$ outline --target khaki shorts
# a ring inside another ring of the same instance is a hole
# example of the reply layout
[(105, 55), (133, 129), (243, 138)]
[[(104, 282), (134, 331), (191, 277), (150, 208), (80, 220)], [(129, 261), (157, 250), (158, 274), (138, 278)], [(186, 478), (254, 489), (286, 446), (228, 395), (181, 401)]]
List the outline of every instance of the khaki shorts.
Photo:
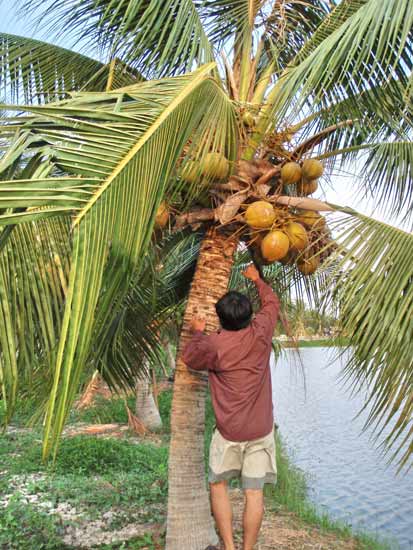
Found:
[(215, 483), (241, 476), (242, 484), (242, 489), (262, 489), (265, 483), (276, 484), (277, 478), (277, 474), (275, 452), (275, 441), (273, 431), (261, 438), (255, 440), (242, 442), (234, 442), (226, 440), (217, 429), (214, 432), (210, 447), (209, 468), (209, 483)]

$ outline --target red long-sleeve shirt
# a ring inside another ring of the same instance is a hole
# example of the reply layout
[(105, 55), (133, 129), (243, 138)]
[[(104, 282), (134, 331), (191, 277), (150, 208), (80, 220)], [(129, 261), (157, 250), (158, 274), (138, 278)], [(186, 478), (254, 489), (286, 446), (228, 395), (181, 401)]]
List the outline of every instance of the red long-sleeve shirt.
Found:
[(272, 337), (279, 312), (279, 299), (267, 284), (259, 278), (256, 283), (262, 307), (248, 327), (236, 331), (222, 330), (209, 336), (197, 330), (183, 352), (183, 359), (187, 366), (194, 370), (208, 370), (211, 395), (218, 430), (223, 437), (231, 441), (249, 441), (267, 435), (274, 428), (271, 381), (269, 363), (272, 346)]

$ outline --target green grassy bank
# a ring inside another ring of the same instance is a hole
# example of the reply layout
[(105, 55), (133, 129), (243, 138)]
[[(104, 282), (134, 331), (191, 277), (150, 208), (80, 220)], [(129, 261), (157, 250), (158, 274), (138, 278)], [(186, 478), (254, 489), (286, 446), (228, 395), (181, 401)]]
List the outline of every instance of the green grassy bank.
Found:
[[(72, 550), (79, 547), (63, 542), (63, 538), (69, 529), (74, 529), (78, 520), (76, 514), (63, 520), (60, 511), (69, 516), (71, 509), (86, 517), (90, 525), (105, 518), (107, 532), (123, 529), (130, 524), (142, 527), (141, 532), (129, 540), (121, 543), (107, 543), (93, 546), (105, 550), (163, 549), (164, 526), (167, 494), (167, 468), (171, 391), (160, 394), (160, 408), (165, 428), (155, 442), (138, 443), (134, 440), (103, 439), (89, 436), (77, 436), (64, 439), (54, 467), (41, 464), (41, 447), (40, 434), (37, 430), (15, 431), (0, 437), (0, 549), (5, 550)], [(276, 488), (266, 487), (267, 508), (275, 510), (288, 509), (308, 524), (318, 526), (321, 530), (334, 533), (338, 538), (349, 539), (352, 535), (350, 528), (332, 521), (327, 515), (319, 514), (307, 499), (305, 476), (292, 466), (279, 441), (278, 448), (279, 483)], [(81, 414), (72, 414), (71, 422), (103, 423), (108, 422), (127, 423), (126, 412), (120, 399), (103, 403)], [(367, 550), (383, 550), (389, 547), (367, 536), (356, 535), (357, 548)], [(205, 435), (207, 453), (214, 423), (213, 412), (208, 402)], [(23, 424), (30, 410), (22, 408), (16, 423)], [(158, 532), (154, 535), (153, 526), (159, 526)]]
[(308, 340), (302, 339), (294, 342), (292, 341), (285, 341), (281, 342), (281, 346), (286, 348), (297, 347), (302, 348), (325, 347), (345, 347), (349, 345), (349, 341), (344, 338), (338, 338), (334, 339), (330, 338), (323, 339)]

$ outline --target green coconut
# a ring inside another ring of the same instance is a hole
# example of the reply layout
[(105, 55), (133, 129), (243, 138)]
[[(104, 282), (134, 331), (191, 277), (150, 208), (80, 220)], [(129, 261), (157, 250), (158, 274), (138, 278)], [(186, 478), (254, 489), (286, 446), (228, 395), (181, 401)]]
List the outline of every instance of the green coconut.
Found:
[(304, 250), (308, 245), (308, 236), (306, 230), (302, 224), (294, 222), (290, 222), (285, 226), (284, 230), (288, 237), (290, 242), (290, 246), (293, 250), (300, 251)]
[(298, 185), (298, 190), (299, 194), (306, 196), (313, 194), (318, 188), (318, 184), (316, 180), (307, 181), (305, 180)]
[(202, 174), (209, 178), (221, 180), (227, 177), (230, 169), (229, 161), (225, 156), (220, 153), (215, 152), (211, 152), (206, 155), (201, 164), (201, 170)]
[(181, 172), (181, 179), (186, 182), (190, 184), (195, 183), (199, 179), (200, 173), (200, 167), (198, 162), (192, 160), (188, 160), (185, 164)]
[(281, 179), (284, 185), (289, 185), (297, 183), (301, 180), (302, 174), (302, 170), (299, 164), (295, 162), (287, 162), (281, 169)]
[(307, 159), (303, 162), (302, 169), (302, 173), (304, 178), (308, 181), (316, 179), (322, 176), (324, 171), (323, 164), (319, 160), (313, 159)]

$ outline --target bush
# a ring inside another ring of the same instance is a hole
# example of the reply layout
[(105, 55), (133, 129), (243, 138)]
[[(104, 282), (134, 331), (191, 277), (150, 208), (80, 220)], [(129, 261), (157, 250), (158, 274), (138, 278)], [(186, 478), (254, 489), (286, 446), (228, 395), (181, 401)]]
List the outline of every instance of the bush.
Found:
[(161, 462), (166, 461), (166, 450), (150, 445), (138, 445), (114, 439), (104, 439), (91, 436), (77, 436), (62, 440), (53, 469), (58, 474), (104, 474), (110, 472), (128, 472), (139, 469), (139, 471), (153, 471)]

